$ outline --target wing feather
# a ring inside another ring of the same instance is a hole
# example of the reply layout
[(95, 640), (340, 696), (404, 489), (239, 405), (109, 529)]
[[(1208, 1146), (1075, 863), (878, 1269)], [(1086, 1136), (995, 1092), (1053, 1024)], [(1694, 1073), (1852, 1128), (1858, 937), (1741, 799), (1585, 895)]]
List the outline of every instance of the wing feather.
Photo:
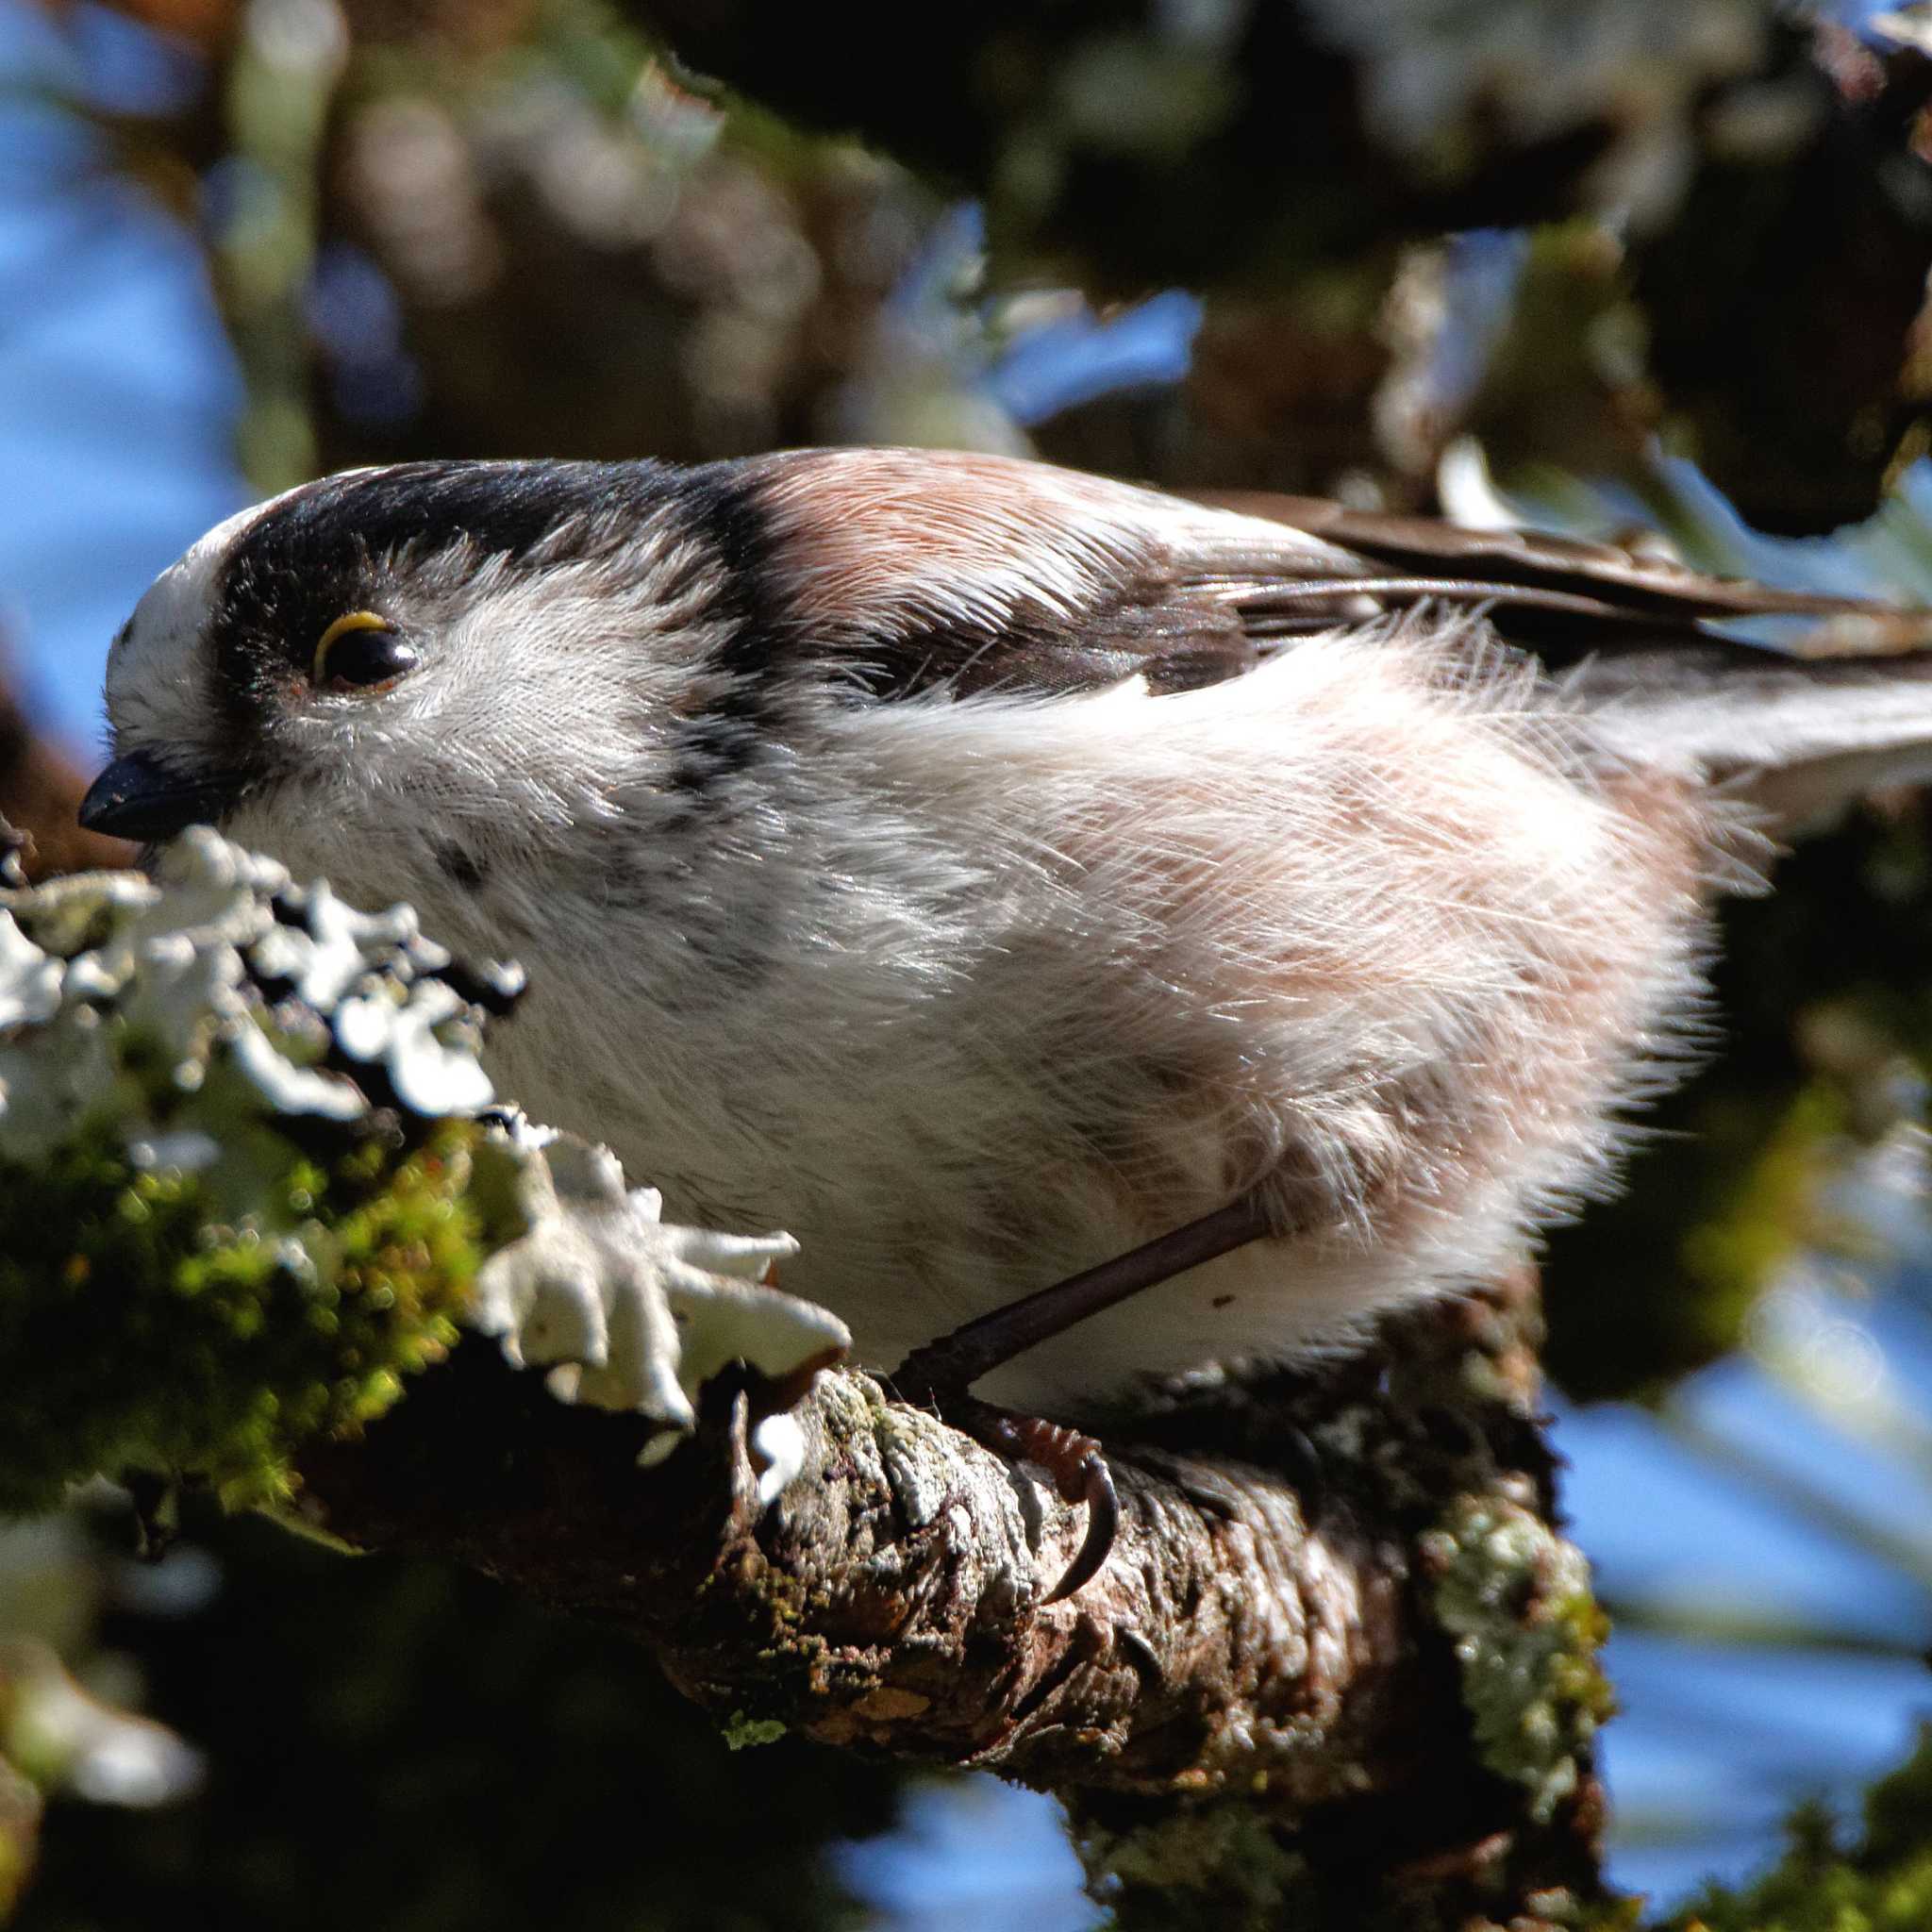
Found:
[[(997, 691), (1049, 694), (1098, 689), (1139, 675), (1158, 692), (1234, 677), (1297, 637), (1421, 605), (1484, 609), (1503, 634), (1557, 667), (1612, 665), (1634, 655), (1647, 678), (1667, 673), (1677, 646), (1701, 680), (1722, 666), (1758, 667), (1785, 657), (1878, 658), (1932, 645), (1932, 614), (1870, 601), (1796, 592), (1710, 575), (1619, 545), (1358, 511), (1317, 498), (1257, 495), (1188, 500), (1020, 459), (977, 454), (857, 448), (787, 453), (754, 464), (799, 649), (841, 667), (857, 688), (877, 696)], [(1725, 626), (1742, 620), (1787, 620), (1777, 651), (1725, 637)]]

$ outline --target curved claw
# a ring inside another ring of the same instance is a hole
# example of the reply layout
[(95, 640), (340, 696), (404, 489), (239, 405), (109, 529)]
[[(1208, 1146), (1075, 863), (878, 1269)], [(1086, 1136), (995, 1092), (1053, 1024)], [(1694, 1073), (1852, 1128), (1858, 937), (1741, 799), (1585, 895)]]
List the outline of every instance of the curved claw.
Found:
[(1065, 1503), (1086, 1505), (1089, 1516), (1085, 1534), (1075, 1557), (1041, 1602), (1048, 1605), (1070, 1598), (1095, 1576), (1106, 1562), (1117, 1536), (1120, 1521), (1119, 1499), (1109, 1466), (1099, 1442), (1075, 1428), (1008, 1411), (970, 1397), (960, 1397), (946, 1406), (955, 1424), (1008, 1459), (1033, 1461), (1052, 1477), (1056, 1491)]
[(1098, 1574), (1108, 1557), (1119, 1528), (1119, 1501), (1111, 1473), (1104, 1454), (1097, 1447), (1091, 1450), (1077, 1466), (1078, 1487), (1074, 1495), (1066, 1495), (1066, 1484), (1061, 1491), (1067, 1501), (1084, 1500), (1088, 1513), (1086, 1534), (1073, 1560), (1042, 1601), (1048, 1605), (1073, 1596)]

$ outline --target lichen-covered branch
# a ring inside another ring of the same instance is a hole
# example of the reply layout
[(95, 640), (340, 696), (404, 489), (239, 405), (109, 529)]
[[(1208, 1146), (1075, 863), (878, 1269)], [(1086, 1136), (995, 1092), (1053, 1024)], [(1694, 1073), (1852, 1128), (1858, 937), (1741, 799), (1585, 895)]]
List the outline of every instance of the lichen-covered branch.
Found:
[(1404, 1925), (1572, 1922), (1596, 1890), (1591, 1738), (1608, 1700), (1592, 1657), (1601, 1631), (1577, 1556), (1549, 1524), (1543, 1457), (1518, 1374), (1526, 1303), (1518, 1294), (1420, 1317), (1396, 1337), (1398, 1370), (1198, 1389), (1109, 1433), (1124, 1528), (1104, 1573), (1070, 1603), (1043, 1603), (1083, 1527), (1051, 1487), (853, 1371), (828, 1374), (796, 1412), (807, 1448), (799, 1479), (767, 1508), (746, 1453), (747, 1393), (725, 1379), (709, 1386), (698, 1432), (646, 1478), (634, 1469), (639, 1423), (558, 1409), (489, 1357), (465, 1349), (356, 1443), (318, 1446), (301, 1462), (308, 1503), (335, 1535), (476, 1565), (558, 1610), (619, 1625), (654, 1648), (673, 1680), (747, 1743), (793, 1730), (832, 1744), (985, 1769), (1060, 1793), (1072, 1809), (1100, 1892), (1117, 1905), (1145, 1888), (1168, 1924), (1175, 1893), (1195, 1895), (1218, 1925), (1277, 1924), (1257, 1905), (1248, 1917), (1227, 1888), (1347, 1898), (1337, 1924), (1374, 1924), (1365, 1898)]
[(674, 1680), (745, 1742), (793, 1729), (830, 1744), (997, 1770), (1068, 1799), (1099, 1889), (1131, 1920), (1135, 1899), (1194, 1898), (1220, 1924), (1270, 1924), (1268, 1900), (1341, 1885), (1355, 1926), (1369, 1897), (1402, 1924), (1556, 1923), (1595, 1895), (1592, 1735), (1606, 1704), (1592, 1657), (1600, 1632), (1581, 1560), (1551, 1525), (1546, 1460), (1534, 1423), (1533, 1291), (1522, 1284), (1408, 1320), (1372, 1355), (1315, 1376), (1205, 1380), (1119, 1421), (1108, 1437), (1124, 1505), (1121, 1535), (1102, 1574), (1069, 1603), (1044, 1602), (1085, 1527), (1052, 1488), (836, 1360), (843, 1326), (760, 1279), (791, 1241), (675, 1228), (604, 1152), (480, 1113), (491, 1097), (474, 1051), (489, 1008), (513, 996), (512, 975), (467, 972), (420, 935), (407, 908), (367, 916), (204, 833), (165, 854), (156, 881), (108, 874), (0, 893), (0, 1331), (10, 1398), (0, 1409), (0, 1507), (36, 1507), (92, 1472), (141, 1472), (149, 1490), (201, 1479), (356, 1546), (426, 1551), (488, 1571), (558, 1609), (618, 1625), (653, 1647)]
[[(320, 884), (298, 891), (280, 868), (196, 830), (169, 849), (157, 877), (98, 873), (0, 892), (0, 1349), (11, 1384), (0, 1416), (0, 1508), (48, 1507), (68, 1483), (99, 1472), (211, 1482), (234, 1504), (288, 1501), (294, 1451), (311, 1437), (350, 1433), (396, 1401), (406, 1378), (444, 1357), (463, 1322), (499, 1338), (511, 1360), (547, 1365), (554, 1396), (636, 1411), (671, 1441), (691, 1425), (697, 1387), (724, 1360), (744, 1358), (782, 1384), (843, 1353), (844, 1324), (758, 1279), (790, 1238), (724, 1236), (664, 1224), (654, 1191), (628, 1189), (610, 1157), (519, 1122), (480, 1118), (492, 1091), (475, 1053), (484, 1015), (515, 996), (518, 974), (461, 968), (419, 934), (410, 909), (356, 913)], [(782, 1430), (764, 1444), (777, 1483), (796, 1455)]]
[[(1402, 1559), (1344, 1510), (1312, 1529), (1289, 1482), (1224, 1458), (1119, 1460), (1124, 1525), (1106, 1571), (1072, 1603), (1041, 1601), (1080, 1538), (1079, 1512), (931, 1414), (891, 1402), (877, 1382), (853, 1371), (825, 1375), (797, 1413), (808, 1444), (803, 1474), (771, 1508), (760, 1507), (745, 1458), (743, 1396), (715, 1405), (708, 1426), (647, 1480), (637, 1477), (619, 1432), (531, 1409), (525, 1391), (490, 1365), (459, 1362), (354, 1448), (323, 1448), (305, 1460), (306, 1491), (328, 1526), (356, 1540), (456, 1554), (564, 1607), (619, 1621), (658, 1648), (675, 1681), (741, 1728), (775, 1725), (944, 1763), (977, 1763), (1045, 1787), (1091, 1784), (1144, 1792), (1248, 1788), (1265, 1772), (1284, 1810), (1349, 1793), (1363, 1781), (1362, 1751), (1388, 1724), (1377, 1692), (1402, 1660), (1406, 1624)], [(475, 1437), (484, 1430), (505, 1445), (487, 1472), (477, 1464)]]

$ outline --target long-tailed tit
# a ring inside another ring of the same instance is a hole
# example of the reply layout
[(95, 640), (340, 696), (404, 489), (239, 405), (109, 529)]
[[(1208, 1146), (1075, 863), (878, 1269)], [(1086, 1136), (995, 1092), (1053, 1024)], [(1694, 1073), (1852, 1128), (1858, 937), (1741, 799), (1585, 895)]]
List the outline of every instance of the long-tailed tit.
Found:
[[(107, 686), (116, 760), (88, 798), (89, 824), (146, 839), (203, 819), (368, 903), (411, 900), (439, 939), (527, 966), (531, 991), (488, 1048), (497, 1084), (541, 1118), (607, 1142), (688, 1222), (791, 1228), (804, 1245), (785, 1282), (846, 1317), (861, 1358), (879, 1365), (1022, 1292), (1202, 1224), (1252, 1241), (1038, 1342), (989, 1378), (1001, 1400), (1073, 1413), (1138, 1374), (1345, 1342), (1383, 1310), (1488, 1279), (1610, 1177), (1628, 1110), (1674, 1076), (1699, 1009), (1712, 894), (1756, 881), (1760, 831), (1835, 795), (1932, 766), (1932, 661), (1892, 650), (1916, 619), (1707, 578), (1619, 550), (1365, 515), (1299, 499), (1210, 507), (1020, 460), (911, 451), (829, 449), (710, 465), (428, 462), (326, 477), (230, 519), (158, 578), (115, 643)], [(1808, 614), (1840, 651), (1801, 660), (1709, 635), (1720, 619)]]

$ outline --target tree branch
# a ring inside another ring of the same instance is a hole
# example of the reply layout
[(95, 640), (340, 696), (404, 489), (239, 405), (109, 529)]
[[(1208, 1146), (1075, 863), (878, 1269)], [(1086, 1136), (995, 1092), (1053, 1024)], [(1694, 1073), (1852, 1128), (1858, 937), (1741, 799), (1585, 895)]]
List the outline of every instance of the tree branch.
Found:
[[(1080, 1517), (1041, 1481), (853, 1371), (828, 1373), (796, 1411), (808, 1443), (803, 1473), (774, 1507), (760, 1508), (746, 1441), (759, 1389), (714, 1382), (695, 1434), (660, 1470), (638, 1471), (635, 1420), (562, 1408), (472, 1344), (355, 1442), (322, 1443), (301, 1460), (305, 1500), (329, 1530), (361, 1545), (423, 1552), (476, 1566), (559, 1611), (615, 1624), (654, 1648), (674, 1682), (747, 1740), (795, 1729), (825, 1743), (997, 1772), (1073, 1802), (1095, 1865), (1120, 1878), (1158, 1844), (1156, 1890), (1170, 1895), (1185, 1864), (1218, 1887), (1230, 1805), (1272, 1844), (1274, 1881), (1348, 1868), (1356, 1908), (1369, 1846), (1382, 1890), (1418, 1925), (1423, 1901), (1591, 1895), (1599, 1807), (1588, 1743), (1604, 1701), (1590, 1657), (1597, 1629), (1576, 1557), (1546, 1524), (1548, 1468), (1521, 1382), (1534, 1291), (1517, 1283), (1484, 1305), (1441, 1308), (1403, 1324), (1374, 1367), (1201, 1391), (1111, 1433), (1123, 1528), (1102, 1575), (1069, 1603), (1041, 1601), (1080, 1539)], [(1451, 1579), (1474, 1568), (1490, 1581), (1476, 1624), (1458, 1620)], [(1483, 1716), (1480, 1676), (1502, 1657), (1508, 1688)], [(1521, 1669), (1525, 1636), (1557, 1668)]]

